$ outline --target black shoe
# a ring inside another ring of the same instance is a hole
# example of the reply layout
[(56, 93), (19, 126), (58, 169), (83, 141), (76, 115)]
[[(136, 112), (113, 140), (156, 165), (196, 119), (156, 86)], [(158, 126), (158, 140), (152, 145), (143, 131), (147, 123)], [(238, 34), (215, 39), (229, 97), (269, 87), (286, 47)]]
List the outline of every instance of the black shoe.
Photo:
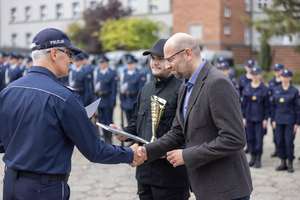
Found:
[(277, 155), (277, 150), (275, 150), (271, 155), (271, 157), (277, 157), (278, 153)]
[(251, 158), (249, 162), (249, 165), (250, 167), (254, 165), (255, 160), (256, 156), (256, 154), (251, 154)]
[(286, 161), (287, 160), (283, 159), (282, 158), (281, 163), (276, 169), (276, 171), (280, 171), (287, 170)]
[(254, 165), (252, 165), (256, 168), (260, 168), (261, 166), (261, 155), (257, 154), (255, 158)]
[(293, 160), (288, 160), (288, 162), (287, 171), (291, 173), (294, 172), (293, 165)]

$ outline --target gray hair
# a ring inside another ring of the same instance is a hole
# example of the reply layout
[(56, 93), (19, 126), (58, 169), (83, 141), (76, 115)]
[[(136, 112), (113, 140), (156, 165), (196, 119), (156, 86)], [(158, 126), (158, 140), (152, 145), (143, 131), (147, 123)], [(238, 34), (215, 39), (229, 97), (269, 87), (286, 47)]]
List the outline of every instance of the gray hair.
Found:
[[(32, 52), (32, 56), (33, 62), (41, 61), (42, 60), (46, 57), (48, 53), (46, 52), (49, 50), (51, 50), (51, 48), (46, 48), (48, 49), (44, 49), (36, 50)], [(35, 46), (36, 48), (36, 44), (34, 43), (33, 43), (30, 45), (30, 49), (34, 48)]]

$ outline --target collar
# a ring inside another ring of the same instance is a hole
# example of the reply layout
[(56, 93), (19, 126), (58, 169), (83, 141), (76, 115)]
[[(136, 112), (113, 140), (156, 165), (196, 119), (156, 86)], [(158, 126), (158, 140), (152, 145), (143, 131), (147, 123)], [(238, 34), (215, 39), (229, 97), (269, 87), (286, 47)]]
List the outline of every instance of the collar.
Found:
[(100, 69), (100, 73), (105, 74), (106, 74), (109, 68), (108, 67), (104, 69)]
[(51, 71), (44, 67), (40, 66), (31, 66), (28, 73), (32, 73), (36, 72), (37, 73), (41, 73), (46, 75), (53, 79), (56, 82), (60, 81), (58, 79)]
[(160, 81), (158, 81), (155, 77), (154, 83), (156, 87), (161, 87), (166, 85), (171, 79), (175, 78), (176, 77), (172, 74), (170, 76)]
[(76, 67), (75, 71), (78, 72), (82, 69), (82, 65), (78, 67)]
[(184, 79), (184, 85), (188, 87), (188, 89), (191, 89), (195, 83), (197, 77), (203, 67), (206, 62), (206, 60), (203, 60), (203, 61), (197, 69), (193, 74), (190, 79)]
[(10, 65), (10, 69), (12, 69), (12, 70), (16, 68), (17, 66), (18, 68), (18, 64), (16, 62), (14, 65)]
[(132, 69), (134, 70), (127, 70), (127, 74), (130, 75), (131, 75), (135, 74), (136, 70), (137, 69)]

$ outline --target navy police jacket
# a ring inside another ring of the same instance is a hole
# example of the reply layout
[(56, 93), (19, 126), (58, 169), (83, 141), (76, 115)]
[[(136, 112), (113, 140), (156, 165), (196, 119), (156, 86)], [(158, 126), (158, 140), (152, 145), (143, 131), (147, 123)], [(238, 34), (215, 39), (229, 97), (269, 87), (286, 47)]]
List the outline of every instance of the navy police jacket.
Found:
[(262, 82), (259, 87), (255, 88), (252, 87), (250, 82), (244, 88), (242, 95), (242, 110), (243, 118), (244, 118), (248, 121), (256, 122), (260, 122), (264, 120), (268, 120), (270, 116), (269, 94), (268, 96), (269, 89)]
[(71, 172), (71, 158), (73, 151), (75, 145), (84, 156), (92, 162), (112, 164), (117, 163), (131, 163), (133, 160), (133, 151), (129, 148), (123, 148), (119, 146), (112, 146), (101, 140), (98, 134), (98, 130), (88, 117), (83, 104), (77, 92), (68, 88), (60, 83), (55, 75), (45, 67), (33, 66), (27, 75), (8, 85), (0, 94), (0, 146), (5, 152), (3, 159), (4, 163), (9, 167), (18, 170), (24, 170), (44, 174), (66, 174)]
[(252, 80), (247, 78), (245, 74), (239, 77), (239, 94), (242, 95), (243, 90), (246, 85), (252, 81)]
[(274, 121), (279, 124), (296, 124), (300, 125), (300, 101), (299, 92), (295, 87), (291, 85), (288, 89), (289, 90), (284, 90), (281, 85), (280, 85), (273, 88), (272, 96), (271, 101), (271, 111), (272, 115), (271, 117), (272, 121)]

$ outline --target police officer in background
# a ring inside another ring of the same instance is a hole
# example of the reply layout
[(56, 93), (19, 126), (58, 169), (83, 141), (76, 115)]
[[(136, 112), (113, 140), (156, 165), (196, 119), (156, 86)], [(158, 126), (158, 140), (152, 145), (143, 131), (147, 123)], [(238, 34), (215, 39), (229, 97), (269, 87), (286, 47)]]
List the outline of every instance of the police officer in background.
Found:
[[(280, 63), (276, 63), (273, 68), (274, 78), (270, 79), (268, 83), (269, 88), (270, 92), (269, 91), (270, 99), (272, 96), (272, 91), (275, 86), (281, 85), (281, 75), (283, 68), (284, 70), (284, 65)], [(277, 155), (277, 145), (275, 139), (275, 131), (273, 128), (273, 141), (275, 145), (275, 150), (271, 155), (271, 157), (276, 157)]]
[(27, 56), (25, 60), (26, 60), (25, 70), (24, 68), (23, 72), (23, 76), (26, 76), (24, 75), (28, 74), (30, 68), (33, 64), (33, 61), (31, 57), (29, 55), (28, 58)]
[(1, 52), (2, 58), (1, 56), (0, 65), (0, 92), (5, 86), (4, 80), (5, 74), (5, 70), (8, 65), (8, 60), (9, 54), (5, 52)]
[[(152, 136), (152, 128), (151, 117), (151, 96), (155, 95), (166, 100), (167, 101), (166, 106), (158, 126), (156, 134), (158, 138), (159, 138), (166, 134), (171, 127), (176, 112), (177, 104), (178, 92), (182, 82), (173, 75), (170, 69), (166, 69), (166, 61), (164, 58), (164, 54), (163, 49), (166, 39), (161, 39), (155, 42), (151, 50), (143, 52), (143, 55), (150, 55), (151, 59), (150, 64), (153, 76), (155, 77), (155, 80), (145, 85), (140, 91), (136, 102), (134, 105), (134, 110), (133, 117), (128, 126), (124, 128), (125, 131), (143, 138), (144, 139), (150, 141)], [(140, 200), (161, 200), (165, 199), (180, 200), (188, 200), (190, 195), (189, 192), (187, 171), (184, 165), (179, 166), (175, 168), (164, 157), (147, 164), (143, 164), (137, 167), (136, 172), (136, 178), (138, 182), (138, 193)], [(115, 134), (118, 139), (123, 140), (127, 139), (126, 137)], [(117, 128), (114, 124), (110, 126)]]
[(231, 78), (230, 75), (230, 65), (229, 67), (228, 63), (224, 62), (222, 63), (220, 63), (219, 67), (218, 65), (218, 69), (222, 72), (227, 76), (228, 76), (235, 88), (236, 88), (237, 92), (239, 92), (238, 89), (239, 88), (237, 84), (236, 85), (236, 81), (234, 77)]
[(137, 68), (137, 60), (132, 56), (128, 56), (126, 60), (127, 65), (127, 69), (122, 73), (120, 75), (120, 92), (121, 108), (126, 111), (125, 112), (128, 124), (129, 124), (130, 121), (132, 117), (133, 111), (133, 106), (137, 98), (138, 93), (144, 85), (145, 83), (145, 78), (143, 74)]
[(263, 152), (263, 138), (266, 133), (267, 121), (270, 116), (270, 111), (269, 98), (268, 91), (269, 91), (268, 87), (264, 85), (261, 81), (261, 69), (258, 67), (253, 67), (251, 70), (251, 77), (252, 81), (245, 86), (242, 93), (242, 106), (243, 122), (246, 129), (247, 139), (247, 143), (249, 151), (251, 154), (251, 158), (248, 166), (253, 166), (256, 168), (261, 168), (261, 156)]
[[(281, 164), (276, 168), (277, 171), (288, 170), (288, 172), (293, 172), (294, 149), (294, 142), (295, 136), (297, 129), (300, 124), (300, 101), (299, 92), (291, 83), (293, 75), (292, 71), (288, 69), (283, 69), (281, 75), (281, 85), (275, 86), (272, 92), (271, 111), (272, 115), (271, 117), (272, 121), (272, 125), (275, 130), (275, 134), (277, 146), (278, 156), (281, 160)], [(286, 165), (286, 160), (288, 160), (288, 165)]]
[(251, 82), (251, 70), (252, 68), (255, 64), (254, 60), (250, 60), (252, 59), (245, 61), (245, 66), (246, 74), (243, 75), (239, 77), (239, 92), (240, 90), (239, 94), (242, 95), (242, 92), (244, 88), (247, 84)]
[(86, 104), (88, 105), (92, 103), (94, 99), (94, 88), (93, 81), (94, 81), (93, 77), (93, 73), (94, 69), (93, 66), (88, 63), (89, 62), (88, 57), (89, 59), (89, 55), (84, 53), (80, 55), (83, 57), (82, 64), (84, 69), (86, 73), (87, 85), (87, 92), (85, 94)]
[[(100, 123), (107, 124), (112, 124), (113, 122), (113, 110), (116, 104), (117, 82), (118, 80), (117, 73), (109, 68), (109, 60), (106, 56), (102, 55), (100, 57), (98, 61), (99, 65), (100, 68), (98, 70), (94, 70), (94, 92), (97, 98), (95, 99), (101, 98), (101, 101), (98, 107), (98, 119)], [(104, 129), (101, 130), (103, 130), (104, 138), (107, 143), (112, 144), (112, 133)]]
[(217, 60), (217, 67), (219, 68), (222, 62), (223, 63), (227, 63), (228, 65), (228, 60), (227, 59), (223, 57), (219, 57)]
[(5, 87), (10, 83), (22, 77), (23, 73), (22, 69), (19, 68), (18, 63), (19, 56), (15, 54), (10, 54), (9, 59), (9, 64), (5, 69), (4, 75)]
[(17, 54), (18, 58), (17, 64), (18, 62), (18, 66), (23, 72), (26, 68), (26, 64), (25, 66), (23, 63), (25, 57), (21, 54)]
[(97, 129), (88, 117), (83, 104), (77, 92), (59, 83), (57, 77), (67, 76), (69, 64), (73, 62), (72, 58), (73, 54), (78, 54), (84, 51), (72, 45), (67, 35), (60, 30), (49, 28), (38, 33), (33, 39), (31, 47), (34, 66), (31, 67), (28, 74), (7, 86), (0, 94), (0, 122), (1, 126), (0, 133), (0, 149), (4, 152), (3, 161), (6, 165), (3, 188), (3, 199), (60, 199), (65, 200), (70, 198), (70, 190), (67, 183), (71, 167), (71, 157), (75, 145), (84, 156), (92, 162), (112, 164), (117, 163), (132, 163), (134, 158), (133, 150), (137, 151), (137, 144), (128, 149), (117, 146), (110, 146), (99, 138)]

